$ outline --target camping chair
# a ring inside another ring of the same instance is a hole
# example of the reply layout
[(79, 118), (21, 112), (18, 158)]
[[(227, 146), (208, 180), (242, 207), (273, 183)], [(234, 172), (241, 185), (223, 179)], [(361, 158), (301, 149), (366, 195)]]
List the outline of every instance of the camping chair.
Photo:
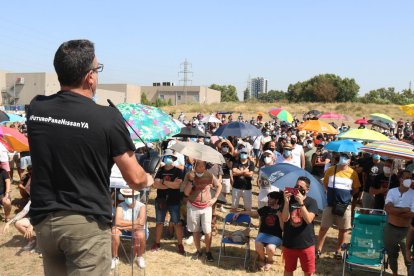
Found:
[[(225, 216), (222, 232), (221, 242), (218, 260), (218, 267), (220, 264), (221, 257), (241, 259), (244, 259), (244, 268), (246, 268), (247, 259), (250, 258), (250, 241), (249, 236), (244, 236), (245, 240), (237, 241), (232, 239), (231, 234), (229, 236), (230, 230), (226, 230), (226, 226), (230, 227), (231, 225), (236, 226), (239, 228), (243, 227), (245, 231), (250, 231), (251, 220), (250, 216), (241, 214), (236, 220), (233, 221), (234, 213), (230, 213)], [(235, 245), (239, 245), (245, 248), (245, 252), (244, 257), (240, 257), (232, 255), (226, 255), (226, 244)]]
[[(123, 233), (119, 235), (120, 239), (120, 246), (129, 264), (131, 264), (133, 261), (133, 253), (134, 247), (132, 243), (132, 232), (131, 232), (127, 234), (125, 234)], [(128, 253), (127, 255), (126, 246), (123, 244), (126, 243), (129, 245), (131, 251), (129, 255)], [(147, 241), (149, 237), (149, 231), (147, 227), (145, 229), (146, 233), (145, 237)]]
[(343, 258), (343, 270), (342, 275), (345, 275), (345, 268), (348, 267), (349, 271), (352, 271), (353, 267), (357, 270), (372, 272), (378, 272), (378, 268), (380, 268), (380, 275), (382, 275), (387, 265), (386, 262), (386, 253), (384, 247), (384, 242), (383, 235), (384, 227), (387, 222), (387, 216), (384, 210), (361, 208), (355, 211), (350, 244), (344, 244), (342, 248), (344, 249)]

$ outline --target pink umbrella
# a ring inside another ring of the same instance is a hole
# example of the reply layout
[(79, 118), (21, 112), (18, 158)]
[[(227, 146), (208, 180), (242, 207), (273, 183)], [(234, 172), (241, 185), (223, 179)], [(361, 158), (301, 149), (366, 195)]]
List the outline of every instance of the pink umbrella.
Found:
[(324, 113), (319, 116), (319, 118), (332, 119), (345, 120), (348, 118), (345, 115), (337, 113), (329, 112), (325, 113)]
[(368, 124), (369, 123), (365, 118), (364, 116), (363, 118), (361, 118), (357, 119), (354, 123), (357, 124)]

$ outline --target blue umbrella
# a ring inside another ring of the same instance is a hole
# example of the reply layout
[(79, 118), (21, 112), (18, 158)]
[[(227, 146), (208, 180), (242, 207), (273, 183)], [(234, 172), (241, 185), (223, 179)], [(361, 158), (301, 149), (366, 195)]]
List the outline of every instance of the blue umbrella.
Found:
[(324, 148), (327, 150), (335, 152), (348, 152), (357, 153), (359, 152), (359, 148), (363, 147), (364, 145), (358, 142), (351, 140), (347, 139), (345, 140), (341, 140), (329, 142)]
[(309, 178), (311, 182), (309, 191), (308, 195), (317, 201), (318, 208), (322, 210), (326, 207), (327, 203), (326, 193), (322, 183), (319, 182), (313, 175), (306, 171), (300, 168), (290, 164), (286, 163), (280, 163), (272, 166), (264, 167), (260, 170), (262, 181), (268, 181), (272, 185), (277, 187), (281, 190), (283, 190), (287, 187), (294, 187), (299, 176), (305, 176)]
[(223, 137), (234, 136), (244, 138), (250, 136), (258, 136), (262, 135), (262, 134), (259, 129), (258, 129), (254, 126), (248, 123), (238, 122), (232, 122), (222, 126), (217, 129), (213, 136), (219, 136)]
[(4, 121), (2, 122), (25, 122), (26, 120), (27, 119), (23, 117), (12, 113), (5, 113), (8, 115), (9, 119), (10, 120)]

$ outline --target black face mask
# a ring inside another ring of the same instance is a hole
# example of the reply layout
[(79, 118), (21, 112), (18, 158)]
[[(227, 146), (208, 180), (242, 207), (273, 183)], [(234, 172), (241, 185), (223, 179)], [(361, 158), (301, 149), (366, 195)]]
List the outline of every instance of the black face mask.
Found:
[(275, 148), (269, 148), (270, 151), (275, 151)]
[(291, 144), (294, 145), (298, 142), (295, 140), (291, 140)]

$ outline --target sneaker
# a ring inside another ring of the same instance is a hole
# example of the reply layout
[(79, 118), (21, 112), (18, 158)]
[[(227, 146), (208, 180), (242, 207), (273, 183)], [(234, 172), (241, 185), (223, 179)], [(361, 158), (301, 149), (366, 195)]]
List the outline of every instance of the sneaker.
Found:
[(321, 251), (319, 250), (317, 250), (316, 253), (316, 259), (320, 259), (321, 255)]
[(211, 252), (206, 252), (206, 258), (208, 262), (214, 262), (214, 259)]
[(24, 251), (30, 251), (34, 249), (36, 245), (36, 241), (35, 240), (31, 240), (33, 241), (28, 242), (27, 245), (26, 244), (23, 248)]
[(178, 244), (177, 247), (177, 252), (182, 255), (186, 255), (184, 254), (186, 253), (182, 244)]
[(197, 260), (202, 257), (203, 253), (201, 252), (196, 251), (196, 253), (194, 253), (193, 257), (192, 255), (192, 260)]
[(137, 257), (137, 263), (140, 268), (145, 268), (146, 266), (145, 261), (143, 257)]
[(161, 248), (159, 243), (154, 243), (151, 248), (151, 251), (154, 252), (159, 251)]
[(117, 257), (113, 257), (115, 258), (112, 258), (111, 266), (111, 270), (116, 269), (114, 268), (118, 265), (119, 261), (119, 258)]
[(185, 242), (187, 245), (191, 245), (193, 242), (193, 236), (189, 236), (185, 241)]

